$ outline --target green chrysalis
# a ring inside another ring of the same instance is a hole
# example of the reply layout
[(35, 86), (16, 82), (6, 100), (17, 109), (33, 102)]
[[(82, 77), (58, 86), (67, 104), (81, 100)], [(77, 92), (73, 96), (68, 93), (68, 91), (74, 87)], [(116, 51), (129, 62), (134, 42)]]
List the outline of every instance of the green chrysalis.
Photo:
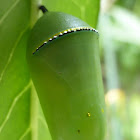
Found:
[(100, 61), (99, 56), (98, 39), (98, 35), (97, 31), (81, 20), (73, 16), (64, 13), (58, 12), (46, 12), (37, 22), (33, 28), (29, 40), (29, 45), (27, 51), (27, 58), (33, 82), (36, 88), (41, 105), (53, 140), (103, 140), (105, 132), (105, 127), (104, 98), (101, 75)]

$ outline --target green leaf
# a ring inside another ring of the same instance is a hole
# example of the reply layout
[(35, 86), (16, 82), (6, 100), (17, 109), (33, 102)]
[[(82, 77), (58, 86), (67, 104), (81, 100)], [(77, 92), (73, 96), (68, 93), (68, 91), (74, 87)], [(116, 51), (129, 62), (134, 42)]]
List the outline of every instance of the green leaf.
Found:
[[(41, 112), (41, 108), (39, 104), (38, 99), (31, 80), (30, 77), (26, 60), (26, 50), (27, 42), (30, 31), (30, 24), (31, 5), (31, 1), (27, 0), (5, 0), (1, 1), (0, 8), (0, 140), (9, 140), (7, 139), (14, 140), (50, 140), (50, 136), (48, 132), (48, 128), (46, 123), (44, 119), (43, 113)], [(37, 8), (37, 2), (36, 5)]]
[(93, 27), (96, 27), (97, 22), (98, 18), (98, 14), (99, 10), (100, 0), (43, 0), (43, 4), (46, 6), (49, 11), (55, 11), (64, 12), (72, 15), (78, 17), (86, 22)]

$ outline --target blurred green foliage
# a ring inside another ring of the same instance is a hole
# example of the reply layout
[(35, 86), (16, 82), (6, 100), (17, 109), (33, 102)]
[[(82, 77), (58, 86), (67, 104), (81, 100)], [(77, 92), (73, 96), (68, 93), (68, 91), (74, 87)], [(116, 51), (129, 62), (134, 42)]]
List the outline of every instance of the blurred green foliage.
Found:
[(102, 49), (102, 57), (103, 75), (106, 94), (107, 113), (108, 121), (108, 129), (107, 133), (106, 140), (140, 140), (140, 135), (139, 131), (140, 127), (140, 115), (139, 111), (140, 105), (140, 50), (140, 7), (140, 0), (116, 0), (115, 2), (111, 0), (104, 0), (104, 5), (102, 5), (102, 11), (100, 15), (100, 21), (98, 26), (100, 35), (100, 45)]
[[(100, 44), (104, 50), (110, 45), (110, 49), (114, 49), (117, 68), (118, 73), (117, 74), (119, 78), (120, 87), (118, 88), (122, 88), (129, 93), (134, 91), (135, 92), (139, 92), (140, 88), (138, 83), (140, 82), (140, 75), (139, 73), (140, 69), (140, 65), (139, 61), (140, 57), (140, 33), (139, 35), (140, 29), (140, 18), (133, 12), (126, 10), (126, 8), (119, 7), (115, 5), (113, 5), (111, 9), (108, 12), (101, 14), (99, 26), (100, 36), (101, 43)], [(107, 45), (106, 47), (104, 42), (108, 42), (108, 46)], [(102, 61), (106, 61), (104, 59), (104, 57)]]

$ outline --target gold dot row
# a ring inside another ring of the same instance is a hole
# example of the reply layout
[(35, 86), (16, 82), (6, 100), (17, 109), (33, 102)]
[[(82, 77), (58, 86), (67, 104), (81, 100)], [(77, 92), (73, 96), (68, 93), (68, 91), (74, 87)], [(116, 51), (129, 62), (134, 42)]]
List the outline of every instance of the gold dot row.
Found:
[(97, 33), (99, 32), (93, 28), (89, 27), (76, 27), (78, 28), (73, 28), (65, 30), (54, 35), (45, 41), (44, 41), (42, 45), (37, 48), (33, 53), (34, 54), (41, 48), (46, 44), (49, 42), (50, 42), (55, 39), (69, 33), (80, 31), (85, 30), (89, 31), (93, 31)]

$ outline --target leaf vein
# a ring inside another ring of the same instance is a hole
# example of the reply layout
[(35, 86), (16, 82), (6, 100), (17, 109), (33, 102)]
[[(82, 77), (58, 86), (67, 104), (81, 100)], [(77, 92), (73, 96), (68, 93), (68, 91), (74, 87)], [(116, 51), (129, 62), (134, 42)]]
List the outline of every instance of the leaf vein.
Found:
[(28, 127), (23, 134), (19, 139), (20, 140), (21, 140), (32, 130), (30, 129), (32, 128)]
[(38, 120), (39, 120), (43, 123), (41, 124), (45, 124), (43, 125), (48, 128), (48, 126), (45, 120), (45, 118), (44, 118), (40, 116), (39, 115)]
[(7, 62), (0, 75), (0, 83), (2, 81), (3, 77), (4, 74), (9, 64), (10, 63), (16, 48), (21, 38), (26, 30), (27, 30), (28, 26), (22, 31), (21, 32), (18, 37), (13, 48), (12, 49)]
[(0, 24), (2, 24), (2, 23), (9, 14), (19, 2), (21, 0), (17, 0), (17, 2), (16, 0), (14, 4), (13, 2), (13, 4), (9, 9), (8, 11), (7, 9), (7, 11), (2, 17), (0, 20)]
[(30, 120), (31, 134), (32, 140), (38, 140), (38, 124), (37, 120), (38, 112), (38, 107), (39, 103), (36, 91), (34, 86), (32, 82), (31, 89), (32, 89), (31, 94), (31, 104), (30, 108), (31, 106), (30, 111), (30, 118), (31, 122)]
[(20, 98), (27, 90), (31, 85), (31, 80), (23, 89), (14, 99), (12, 103), (6, 116), (4, 121), (3, 122), (0, 127), (0, 134), (2, 130), (9, 119), (12, 112), (17, 102)]

